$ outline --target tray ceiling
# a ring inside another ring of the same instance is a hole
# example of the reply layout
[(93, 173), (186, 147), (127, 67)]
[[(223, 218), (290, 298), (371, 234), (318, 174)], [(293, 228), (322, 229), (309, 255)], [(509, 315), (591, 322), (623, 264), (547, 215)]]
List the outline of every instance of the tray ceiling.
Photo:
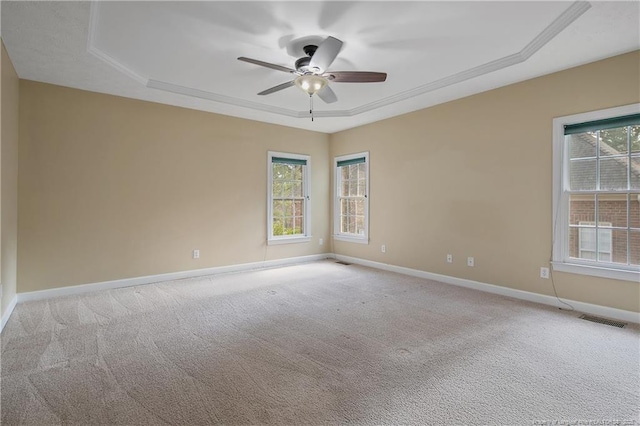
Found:
[[(640, 48), (640, 4), (631, 2), (217, 2), (2, 2), (2, 33), (8, 51), (21, 78), (186, 107), (323, 132), (335, 132), (490, 89)], [(294, 61), (303, 55), (302, 47), (312, 41), (318, 42), (330, 35), (345, 42), (330, 71), (380, 71), (389, 73), (386, 83), (330, 83), (339, 100), (331, 105), (314, 98), (315, 122), (310, 121), (308, 96), (294, 87), (266, 96), (257, 96), (260, 91), (292, 79), (289, 74), (235, 60), (241, 55), (293, 68)]]

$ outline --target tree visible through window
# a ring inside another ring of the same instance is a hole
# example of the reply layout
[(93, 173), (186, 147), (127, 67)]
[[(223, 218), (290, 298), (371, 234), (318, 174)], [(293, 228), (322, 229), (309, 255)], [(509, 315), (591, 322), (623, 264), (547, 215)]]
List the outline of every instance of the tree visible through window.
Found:
[(308, 167), (309, 157), (300, 155), (275, 153), (269, 153), (270, 172), (269, 176), (270, 188), (269, 200), (270, 204), (269, 215), (270, 240), (279, 239), (283, 240), (288, 237), (303, 237), (308, 235), (307, 207), (309, 198), (307, 189), (308, 181)]
[(360, 242), (367, 242), (368, 226), (368, 153), (361, 153), (336, 158), (336, 181), (336, 188), (335, 235), (336, 239), (356, 240)]

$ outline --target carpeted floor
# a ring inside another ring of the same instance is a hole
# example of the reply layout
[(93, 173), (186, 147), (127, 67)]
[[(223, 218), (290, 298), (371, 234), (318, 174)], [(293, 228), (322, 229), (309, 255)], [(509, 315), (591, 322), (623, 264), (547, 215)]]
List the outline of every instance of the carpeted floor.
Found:
[(324, 261), (283, 268), (176, 281), (21, 304), (17, 306), (2, 335), (1, 419), (3, 425), (98, 424), (158, 425), (163, 424), (345, 424), (608, 424), (640, 422), (640, 330), (637, 325), (621, 329), (577, 319), (578, 314), (411, 277), (330, 261)]

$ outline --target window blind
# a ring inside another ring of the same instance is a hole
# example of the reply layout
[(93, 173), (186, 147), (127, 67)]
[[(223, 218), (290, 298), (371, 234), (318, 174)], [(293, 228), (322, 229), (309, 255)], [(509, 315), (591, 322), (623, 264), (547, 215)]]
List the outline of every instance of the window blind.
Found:
[(602, 130), (627, 126), (634, 125), (640, 125), (640, 114), (633, 114), (629, 115), (587, 122), (568, 125), (565, 125), (563, 134), (568, 135), (589, 132), (594, 132), (598, 130)]
[(355, 164), (360, 164), (365, 163), (366, 160), (365, 157), (358, 157), (360, 158), (355, 158), (346, 160), (338, 161), (337, 163), (337, 167), (342, 167)]
[(272, 163), (286, 164), (301, 165), (307, 165), (307, 160), (303, 159), (296, 159), (280, 157), (272, 157)]

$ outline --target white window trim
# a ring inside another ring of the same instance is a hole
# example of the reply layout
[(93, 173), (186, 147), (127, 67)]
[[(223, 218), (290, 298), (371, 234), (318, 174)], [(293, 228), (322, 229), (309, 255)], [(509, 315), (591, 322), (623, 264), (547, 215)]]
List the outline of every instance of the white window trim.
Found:
[[(334, 240), (342, 241), (361, 244), (369, 244), (369, 178), (370, 174), (369, 161), (369, 152), (367, 151), (335, 157), (333, 165), (334, 173), (334, 186), (333, 190), (334, 194), (334, 231), (333, 236)], [(357, 236), (352, 234), (340, 233), (340, 206), (338, 194), (338, 183), (341, 179), (338, 174), (338, 162), (362, 157), (365, 157), (366, 171), (365, 208), (365, 223), (364, 227), (365, 231), (365, 236)]]
[[(311, 209), (310, 188), (311, 164), (311, 159), (309, 155), (288, 153), (272, 151), (268, 151), (267, 162), (268, 179), (267, 180), (267, 245), (289, 244), (310, 242), (312, 238), (310, 226), (311, 221), (310, 216)], [(304, 226), (305, 234), (292, 236), (273, 236), (273, 195), (272, 191), (273, 185), (273, 174), (272, 157), (278, 157), (301, 160), (306, 160), (306, 166), (304, 170), (303, 182), (304, 212)]]
[(553, 216), (552, 220), (553, 228), (553, 242), (552, 265), (554, 270), (571, 273), (614, 279), (640, 282), (640, 267), (602, 263), (598, 264), (569, 257), (569, 225), (568, 221), (569, 209), (568, 195), (564, 189), (568, 187), (568, 177), (563, 174), (568, 161), (568, 148), (565, 142), (564, 126), (574, 124), (633, 114), (640, 113), (640, 103), (556, 118), (553, 121)]

